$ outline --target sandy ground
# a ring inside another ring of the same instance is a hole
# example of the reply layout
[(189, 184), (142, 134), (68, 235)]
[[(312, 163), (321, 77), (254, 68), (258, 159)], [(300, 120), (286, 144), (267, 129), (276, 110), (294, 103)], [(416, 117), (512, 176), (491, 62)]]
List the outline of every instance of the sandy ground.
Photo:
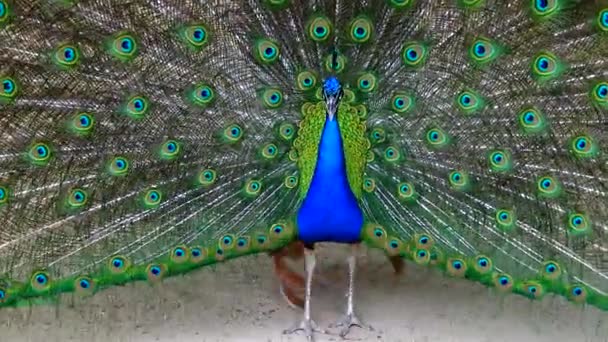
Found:
[[(155, 287), (142, 282), (101, 292), (90, 298), (75, 298), (70, 295), (62, 297), (57, 305), (42, 305), (26, 308), (0, 310), (0, 341), (301, 341), (307, 341), (303, 335), (283, 335), (282, 331), (300, 318), (300, 312), (289, 307), (282, 299), (271, 271), (270, 259), (265, 254), (229, 261), (212, 268), (202, 269), (183, 277), (169, 279)], [(558, 298), (548, 297), (541, 302), (532, 302), (520, 296), (498, 296), (482, 286), (465, 280), (449, 279), (431, 270), (409, 265), (405, 274), (396, 279), (384, 257), (372, 251), (360, 257), (357, 281), (356, 309), (362, 318), (374, 327), (374, 332), (355, 328), (347, 340), (364, 341), (563, 341), (575, 342), (592, 341), (608, 341), (608, 314), (594, 309), (583, 309)], [(344, 307), (346, 281), (345, 248), (321, 248), (318, 272), (327, 284), (317, 283), (313, 290), (313, 317), (321, 327), (326, 327), (338, 318)], [(316, 342), (342, 340), (338, 335), (317, 335)]]

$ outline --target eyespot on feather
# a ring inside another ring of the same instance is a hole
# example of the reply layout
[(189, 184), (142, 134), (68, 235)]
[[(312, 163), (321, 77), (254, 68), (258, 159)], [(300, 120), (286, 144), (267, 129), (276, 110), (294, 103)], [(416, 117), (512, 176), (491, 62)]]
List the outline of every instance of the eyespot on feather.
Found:
[(493, 283), (495, 288), (502, 292), (509, 292), (512, 290), (514, 282), (511, 276), (507, 274), (503, 273), (495, 273), (493, 277)]
[(367, 241), (371, 246), (376, 247), (383, 248), (385, 245), (388, 238), (386, 231), (383, 226), (376, 224), (368, 223), (365, 227), (363, 231), (364, 237), (363, 235), (363, 240)]
[(146, 270), (147, 280), (151, 283), (157, 283), (161, 281), (164, 277), (167, 269), (165, 265), (161, 264), (153, 263), (147, 266)]
[(365, 16), (359, 16), (352, 21), (349, 26), (349, 36), (351, 40), (355, 43), (365, 43), (371, 38), (373, 29), (373, 25), (371, 20)]
[(111, 258), (110, 258), (108, 262), (108, 267), (111, 273), (116, 274), (123, 274), (129, 269), (131, 265), (130, 261), (126, 258), (122, 256), (115, 256)]
[(280, 51), (279, 47), (277, 43), (269, 39), (260, 39), (254, 43), (254, 55), (258, 61), (263, 64), (271, 64), (277, 61), (280, 55)]
[(292, 224), (286, 221), (279, 221), (271, 226), (269, 230), (269, 235), (271, 242), (284, 244), (294, 239), (295, 229)]
[(310, 19), (307, 25), (307, 29), (308, 37), (312, 40), (316, 42), (322, 42), (326, 41), (330, 38), (332, 29), (332, 25), (328, 18), (322, 15), (316, 15)]
[(131, 61), (133, 59), (138, 55), (139, 49), (139, 45), (137, 40), (134, 35), (128, 32), (119, 32), (110, 37), (108, 41), (108, 49), (110, 54), (119, 60), (125, 62)]
[(177, 264), (181, 264), (186, 262), (189, 261), (190, 257), (190, 250), (187, 246), (183, 245), (179, 245), (171, 250), (170, 255), (170, 260), (175, 263)]
[(201, 246), (194, 246), (190, 248), (190, 261), (195, 264), (200, 264), (204, 262), (208, 256), (209, 254), (207, 250)]
[(96, 289), (96, 285), (95, 281), (91, 278), (86, 276), (80, 276), (74, 280), (74, 284), (73, 284), (75, 291), (76, 294), (80, 296), (88, 296), (92, 295), (95, 291)]
[(37, 271), (35, 272), (34, 272), (30, 279), (30, 285), (33, 290), (37, 292), (44, 292), (48, 291), (51, 287), (51, 280), (49, 275), (48, 272), (44, 271)]
[(464, 277), (465, 274), (467, 270), (467, 265), (463, 258), (448, 258), (447, 261), (446, 266), (446, 270), (449, 275), (456, 277)]
[(384, 248), (386, 253), (390, 256), (397, 256), (405, 254), (406, 249), (406, 245), (399, 239), (395, 237), (389, 237), (386, 241)]

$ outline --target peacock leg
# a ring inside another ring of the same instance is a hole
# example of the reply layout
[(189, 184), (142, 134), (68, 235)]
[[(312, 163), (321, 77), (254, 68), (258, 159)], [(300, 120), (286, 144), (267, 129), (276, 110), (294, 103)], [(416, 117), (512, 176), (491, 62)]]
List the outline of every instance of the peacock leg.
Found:
[(312, 278), (316, 264), (316, 258), (314, 252), (314, 250), (306, 248), (305, 253), (306, 286), (304, 309), (304, 318), (299, 322), (297, 322), (293, 328), (284, 331), (285, 334), (291, 334), (298, 331), (304, 331), (307, 337), (308, 341), (314, 341), (313, 332), (318, 332), (325, 333), (325, 331), (319, 329), (317, 324), (311, 319), (311, 311), (310, 307)]
[(352, 251), (347, 260), (349, 269), (349, 280), (347, 296), (347, 309), (345, 315), (333, 326), (339, 327), (343, 327), (340, 333), (340, 337), (345, 337), (349, 332), (351, 327), (356, 326), (362, 328), (366, 328), (372, 330), (372, 327), (365, 324), (357, 317), (354, 311), (354, 286), (356, 266), (356, 260), (359, 244), (352, 245)]

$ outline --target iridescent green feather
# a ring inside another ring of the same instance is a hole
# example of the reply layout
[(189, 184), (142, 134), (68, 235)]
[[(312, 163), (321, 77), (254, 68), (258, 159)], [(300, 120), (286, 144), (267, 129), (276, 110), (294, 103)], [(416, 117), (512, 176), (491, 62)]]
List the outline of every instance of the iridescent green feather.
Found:
[(529, 10), (531, 16), (536, 20), (540, 22), (543, 22), (551, 20), (556, 20), (562, 13), (567, 7), (569, 0), (529, 0), (530, 7)]
[(477, 36), (471, 43), (468, 51), (470, 60), (474, 63), (481, 66), (485, 65), (494, 61), (499, 58), (503, 51), (503, 47), (491, 39), (483, 36)]
[(410, 41), (403, 44), (402, 55), (403, 61), (406, 66), (413, 68), (419, 68), (424, 66), (425, 62), (428, 57), (429, 51), (429, 47), (425, 43), (417, 41)]
[(365, 124), (361, 121), (354, 107), (347, 105), (341, 105), (338, 110), (337, 116), (342, 139), (346, 164), (346, 171), (350, 187), (355, 197), (360, 198), (362, 194), (363, 178), (363, 174), (366, 167), (366, 162), (367, 152), (370, 146), (369, 140), (365, 137), (366, 129)]
[(20, 90), (19, 84), (14, 78), (7, 75), (3, 75), (5, 76), (0, 76), (0, 82), (2, 85), (2, 89), (0, 89), (0, 104), (4, 104), (12, 102), (19, 94)]
[(566, 70), (566, 66), (557, 56), (550, 52), (543, 51), (536, 54), (532, 60), (531, 67), (532, 77), (540, 83), (545, 83), (549, 81), (557, 78), (561, 76), (564, 71)]
[(106, 48), (109, 54), (121, 61), (126, 62), (130, 61), (136, 57), (140, 49), (138, 41), (136, 37), (130, 32), (124, 31), (116, 33), (110, 37), (106, 41)]
[(277, 43), (270, 39), (260, 39), (255, 42), (253, 50), (254, 55), (259, 62), (264, 64), (268, 64), (276, 62), (279, 58), (280, 54), (280, 50)]
[(208, 29), (204, 24), (198, 23), (193, 23), (186, 25), (180, 26), (177, 31), (178, 35), (183, 42), (187, 44), (194, 51), (199, 51), (205, 47), (209, 43), (211, 38), (211, 34)]
[(332, 25), (330, 20), (326, 16), (322, 15), (315, 15), (310, 18), (308, 24), (306, 25), (308, 37), (312, 40), (316, 42), (325, 42), (331, 37), (332, 33)]
[(69, 43), (65, 43), (58, 46), (52, 53), (52, 60), (58, 67), (66, 69), (72, 68), (78, 65), (80, 58), (80, 52), (79, 48), (75, 45)]
[(354, 43), (360, 44), (368, 42), (373, 36), (374, 32), (373, 30), (374, 26), (372, 20), (368, 17), (364, 15), (360, 15), (352, 20), (347, 27), (347, 33), (350, 40)]
[(298, 158), (297, 163), (300, 174), (299, 196), (304, 199), (310, 187), (316, 166), (320, 141), (326, 118), (326, 110), (323, 102), (317, 102), (316, 104), (308, 103), (303, 108), (303, 118), (299, 125), (298, 135), (294, 142), (294, 146), (298, 154)]

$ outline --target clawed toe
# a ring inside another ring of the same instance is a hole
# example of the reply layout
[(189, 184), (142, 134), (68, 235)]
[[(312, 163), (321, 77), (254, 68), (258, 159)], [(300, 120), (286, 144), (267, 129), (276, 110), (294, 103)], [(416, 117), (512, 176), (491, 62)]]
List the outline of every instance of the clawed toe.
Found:
[(345, 337), (350, 331), (351, 327), (355, 326), (361, 328), (370, 330), (374, 331), (372, 327), (366, 324), (362, 323), (360, 319), (354, 314), (348, 314), (331, 326), (336, 327), (342, 327), (340, 334), (341, 337)]
[(305, 319), (295, 324), (292, 328), (284, 330), (283, 334), (291, 334), (295, 333), (299, 331), (303, 331), (307, 337), (308, 341), (314, 341), (314, 337), (313, 332), (325, 333), (324, 330), (319, 329), (318, 325), (311, 319)]

